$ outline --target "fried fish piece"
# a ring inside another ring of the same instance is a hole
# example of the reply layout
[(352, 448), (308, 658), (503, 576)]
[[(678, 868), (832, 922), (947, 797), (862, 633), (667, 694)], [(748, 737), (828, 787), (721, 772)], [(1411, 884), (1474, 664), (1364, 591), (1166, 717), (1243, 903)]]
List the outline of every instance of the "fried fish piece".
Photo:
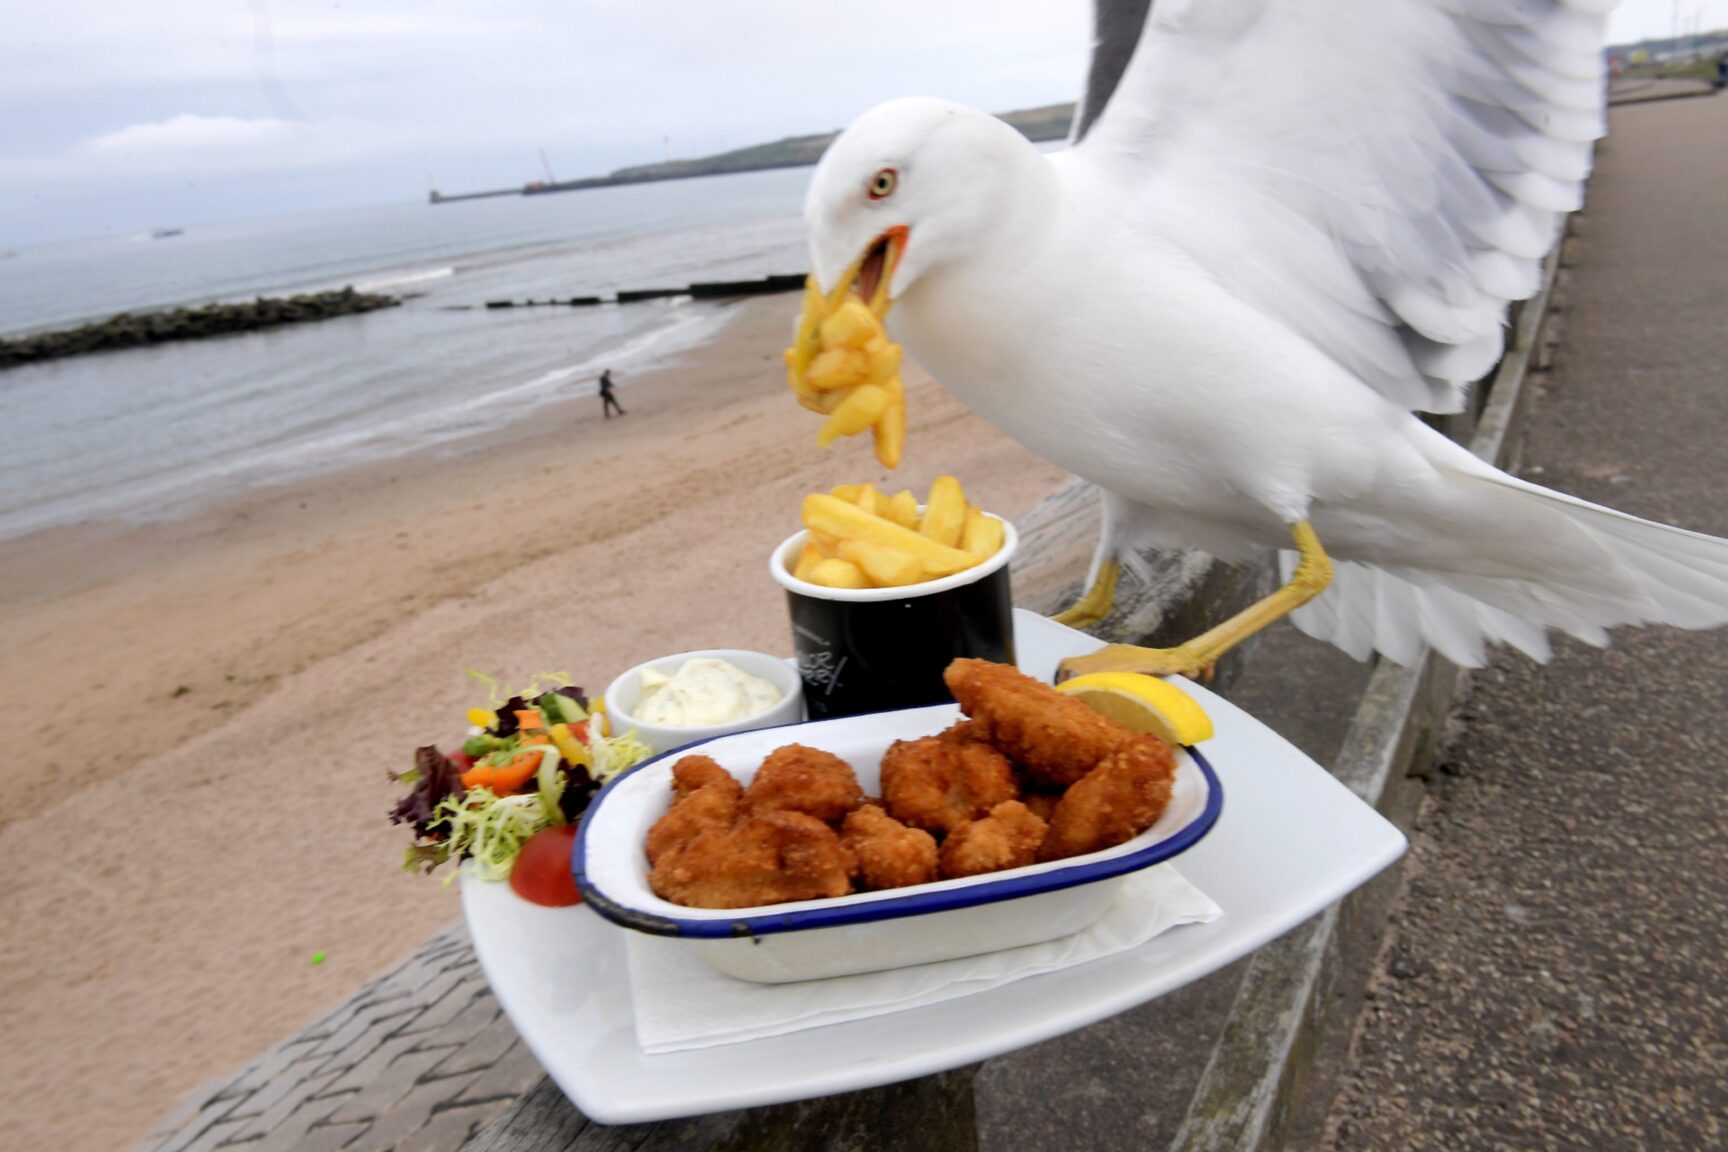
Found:
[(956, 742), (938, 736), (893, 743), (881, 761), (882, 792), (888, 813), (899, 821), (935, 834), (944, 834), (966, 822), (982, 817), (996, 805), (1017, 798), (1020, 790), (1011, 765), (1001, 753), (986, 743), (967, 741)]
[(676, 799), (682, 800), (697, 789), (716, 783), (738, 785), (737, 780), (711, 757), (695, 754), (683, 757), (674, 764), (672, 770), (672, 786)]
[(1169, 802), (1177, 763), (1169, 745), (1153, 734), (1133, 734), (1061, 797), (1050, 819), (1048, 833), (1037, 855), (1040, 861), (1058, 860), (1103, 849), (1125, 842), (1154, 824)]
[(1021, 799), (1032, 812), (1047, 822), (1052, 818), (1055, 809), (1061, 798), (1061, 794), (1029, 790), (1023, 790)]
[(842, 759), (828, 752), (798, 744), (789, 744), (776, 749), (765, 759), (745, 793), (746, 803), (751, 812), (757, 814), (778, 811), (802, 812), (826, 823), (837, 823), (862, 802), (863, 792), (851, 767)]
[(841, 841), (857, 857), (859, 888), (876, 890), (896, 888), (933, 881), (937, 878), (938, 851), (935, 840), (928, 832), (905, 825), (874, 805), (866, 804), (845, 816)]
[(1064, 789), (1084, 776), (1131, 733), (1086, 706), (1008, 665), (973, 659), (955, 659), (945, 671), (945, 682), (980, 734), (1024, 769), (1032, 779), (1047, 789)]
[(1018, 800), (996, 804), (984, 818), (960, 825), (943, 842), (939, 856), (941, 875), (945, 878), (958, 878), (1033, 864), (1047, 832), (1047, 824)]
[(649, 830), (644, 844), (648, 859), (652, 865), (668, 852), (687, 843), (706, 830), (729, 828), (737, 818), (744, 790), (741, 784), (712, 759), (698, 755), (684, 757), (672, 767), (672, 787), (675, 797), (674, 805)]
[(852, 891), (851, 878), (857, 870), (857, 859), (829, 826), (813, 816), (797, 811), (773, 811), (749, 815), (730, 827), (710, 829), (661, 856), (649, 876), (651, 889), (662, 898), (688, 907), (741, 908), (846, 895)]

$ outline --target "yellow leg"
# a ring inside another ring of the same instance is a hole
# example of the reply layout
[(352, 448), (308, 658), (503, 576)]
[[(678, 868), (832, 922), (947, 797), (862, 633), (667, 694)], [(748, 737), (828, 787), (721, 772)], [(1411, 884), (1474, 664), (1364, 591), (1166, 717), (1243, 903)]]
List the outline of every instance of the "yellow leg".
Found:
[(1086, 592), (1070, 607), (1052, 617), (1054, 621), (1076, 629), (1085, 629), (1093, 627), (1102, 622), (1108, 614), (1113, 603), (1120, 568), (1116, 561), (1110, 560), (1101, 565), (1098, 575)]
[(1301, 557), (1290, 583), (1217, 626), (1173, 649), (1155, 649), (1129, 645), (1110, 645), (1093, 654), (1067, 659), (1059, 666), (1058, 681), (1084, 674), (1109, 671), (1130, 671), (1159, 675), (1178, 674), (1196, 678), (1206, 675), (1218, 658), (1237, 644), (1319, 595), (1331, 583), (1332, 567), (1310, 524), (1305, 520), (1294, 525), (1291, 533)]

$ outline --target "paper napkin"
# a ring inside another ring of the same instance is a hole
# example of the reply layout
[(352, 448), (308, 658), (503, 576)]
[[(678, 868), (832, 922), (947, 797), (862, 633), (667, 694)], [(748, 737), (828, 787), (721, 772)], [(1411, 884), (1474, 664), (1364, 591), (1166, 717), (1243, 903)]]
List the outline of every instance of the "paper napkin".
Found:
[(982, 955), (887, 971), (778, 985), (749, 983), (720, 973), (696, 955), (689, 942), (625, 932), (638, 1043), (646, 1054), (658, 1054), (757, 1039), (924, 1006), (1001, 986), (1023, 978), (1079, 964), (1131, 949), (1178, 925), (1210, 922), (1223, 914), (1218, 905), (1166, 863), (1131, 876), (1107, 912), (1088, 929), (1058, 940)]

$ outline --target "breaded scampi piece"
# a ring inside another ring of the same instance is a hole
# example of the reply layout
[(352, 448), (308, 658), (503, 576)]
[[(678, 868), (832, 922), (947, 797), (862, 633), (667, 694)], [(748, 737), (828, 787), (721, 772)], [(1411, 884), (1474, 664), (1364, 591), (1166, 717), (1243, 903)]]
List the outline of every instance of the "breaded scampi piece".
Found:
[(954, 744), (983, 743), (988, 742), (981, 726), (970, 720), (963, 718), (936, 735), (937, 739)]
[(863, 792), (851, 767), (843, 760), (831, 753), (798, 744), (789, 744), (776, 749), (766, 758), (745, 793), (746, 804), (750, 812), (757, 814), (778, 811), (802, 812), (826, 823), (837, 823), (862, 802)]
[(938, 737), (926, 737), (911, 741), (897, 741), (886, 751), (881, 762), (881, 782), (886, 811), (898, 821), (940, 835), (988, 813), (995, 805), (1018, 798), (1019, 788), (1012, 768), (1005, 757), (990, 745), (976, 742), (954, 742)]
[(1088, 774), (1064, 793), (1050, 820), (1049, 831), (1037, 855), (1040, 861), (1058, 860), (1111, 847), (1131, 839), (1155, 823), (1169, 802), (1176, 765), (1171, 748), (1154, 734), (1136, 734), (1125, 741)]
[(1029, 865), (1036, 861), (1039, 847), (1046, 835), (1047, 824), (1019, 801), (1009, 801), (995, 806), (986, 817), (959, 826), (944, 840), (939, 855), (940, 871), (943, 878), (959, 878)]
[(691, 908), (740, 908), (846, 895), (852, 891), (851, 876), (856, 872), (857, 860), (829, 826), (812, 816), (794, 811), (773, 811), (748, 816), (728, 828), (710, 829), (662, 856), (649, 875), (651, 889), (663, 898)]
[(1025, 770), (1029, 776), (1048, 789), (1062, 789), (1083, 777), (1130, 733), (1077, 700), (1069, 698), (1009, 665), (973, 659), (956, 659), (945, 670), (945, 682), (955, 698), (987, 740)]
[(1023, 790), (1021, 799), (1032, 812), (1047, 822), (1051, 819), (1057, 805), (1061, 799), (1061, 794), (1028, 790)]
[(736, 821), (744, 791), (742, 785), (715, 762), (705, 756), (688, 756), (674, 764), (672, 786), (676, 798), (670, 810), (650, 828), (645, 841), (645, 849), (650, 864), (654, 864), (667, 852), (692, 840), (706, 830), (728, 828)]
[(735, 778), (713, 759), (704, 755), (696, 754), (682, 757), (672, 767), (672, 787), (677, 800), (682, 800), (697, 789), (713, 784), (738, 784)]
[(938, 851), (934, 838), (925, 831), (907, 826), (889, 816), (881, 808), (867, 804), (846, 815), (842, 831), (842, 842), (857, 858), (860, 889), (883, 890), (930, 882), (937, 878)]

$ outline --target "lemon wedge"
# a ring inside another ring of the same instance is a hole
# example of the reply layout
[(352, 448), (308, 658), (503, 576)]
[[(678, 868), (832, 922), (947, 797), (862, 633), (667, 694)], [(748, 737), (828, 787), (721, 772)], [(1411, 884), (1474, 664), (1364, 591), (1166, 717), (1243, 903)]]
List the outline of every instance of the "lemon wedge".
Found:
[(1153, 676), (1137, 673), (1103, 672), (1079, 676), (1057, 686), (1057, 691), (1076, 698), (1107, 718), (1135, 732), (1150, 732), (1173, 744), (1194, 745), (1214, 736), (1213, 722), (1196, 701), (1175, 685)]

